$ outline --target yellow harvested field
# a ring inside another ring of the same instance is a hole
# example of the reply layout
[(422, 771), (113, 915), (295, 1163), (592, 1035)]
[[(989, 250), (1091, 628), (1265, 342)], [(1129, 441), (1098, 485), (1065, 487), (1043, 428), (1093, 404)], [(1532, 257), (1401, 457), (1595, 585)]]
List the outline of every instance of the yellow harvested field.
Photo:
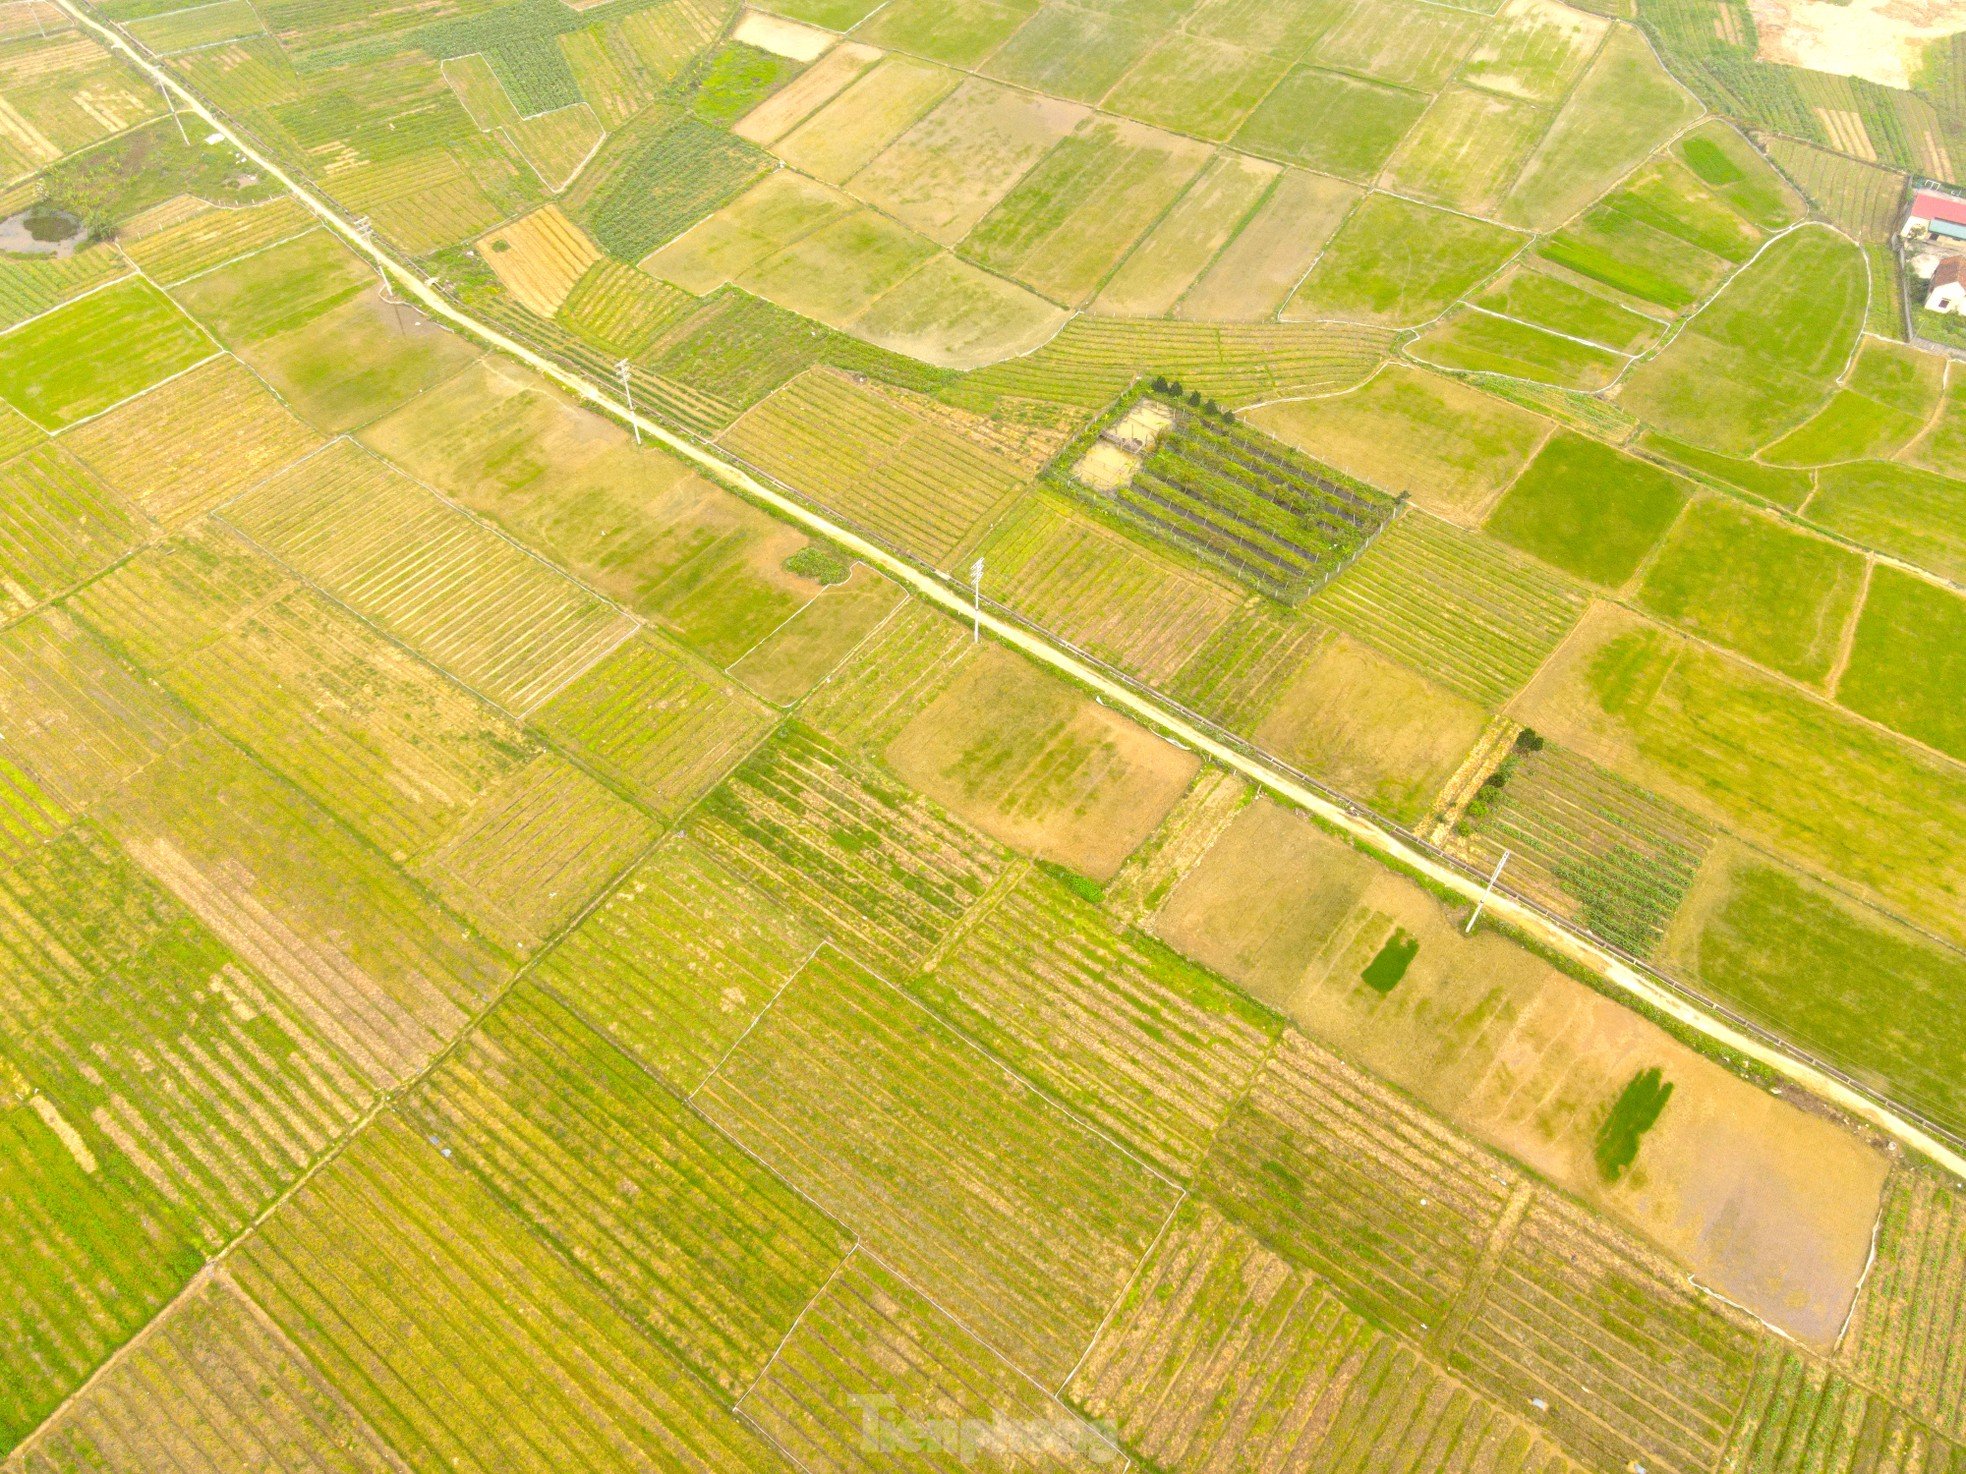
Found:
[(848, 86), (884, 55), (879, 49), (856, 42), (844, 42), (787, 85), (767, 98), (735, 125), (732, 131), (746, 140), (768, 147)]
[(555, 205), (548, 205), (483, 237), (478, 244), (479, 253), (503, 285), (524, 306), (543, 318), (552, 318), (580, 278), (602, 255), (598, 247)]
[(886, 749), (886, 760), (902, 778), (993, 837), (1102, 882), (1109, 881), (1180, 799), (1199, 769), (1199, 759), (1077, 692), (1018, 656), (997, 646), (986, 646)]

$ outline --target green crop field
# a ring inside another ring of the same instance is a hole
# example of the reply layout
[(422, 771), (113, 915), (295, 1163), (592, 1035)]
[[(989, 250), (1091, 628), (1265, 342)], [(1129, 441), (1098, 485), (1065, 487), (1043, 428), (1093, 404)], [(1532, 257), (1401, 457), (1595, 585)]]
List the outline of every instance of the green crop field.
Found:
[(1966, 48), (1874, 5), (1836, 11), (1837, 74), (1773, 59), (1821, 55), (1827, 23), (1717, 0), (646, 0), (108, 0), (0, 7), (0, 1470), (121, 1471), (1136, 1469), (1153, 1474), (1959, 1474), (1966, 1469), (1966, 1102), (1955, 1021), (1966, 995), (1966, 378), (1905, 327), (1901, 200), (1966, 161)]
[(1688, 497), (1683, 483), (1665, 471), (1569, 431), (1553, 436), (1506, 494), (1484, 524), (1484, 531), (1572, 574), (1614, 588), (1625, 583), (1679, 515)]

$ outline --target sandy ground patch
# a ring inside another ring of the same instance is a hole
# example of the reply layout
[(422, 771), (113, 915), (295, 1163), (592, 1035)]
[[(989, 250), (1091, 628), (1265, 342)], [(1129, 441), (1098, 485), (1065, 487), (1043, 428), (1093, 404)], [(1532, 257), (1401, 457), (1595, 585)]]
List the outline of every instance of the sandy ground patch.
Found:
[(1966, 0), (1850, 0), (1844, 4), (1826, 0), (1748, 0), (1758, 36), (1758, 58), (1839, 75), (1865, 78), (1887, 86), (1909, 89), (1925, 42), (1966, 30)]
[(800, 62), (811, 62), (823, 54), (837, 39), (830, 33), (811, 26), (750, 10), (742, 17), (732, 33), (736, 41)]
[[(1155, 927), (1166, 940), (1283, 1009), (1316, 1036), (1424, 1099), (1443, 1114), (1628, 1225), (1671, 1254), (1701, 1282), (1818, 1349), (1833, 1344), (1865, 1266), (1887, 1166), (1884, 1157), (1850, 1133), (1743, 1082), (1623, 1007), (1492, 933), (1467, 938), (1439, 902), (1318, 831), (1308, 820), (1261, 801), (1244, 811), (1170, 896)], [(1619, 1094), (1639, 1071), (1657, 1067), (1675, 1091), (1623, 1176), (1607, 1181), (1595, 1158), (1597, 1135)], [(1365, 972), (1395, 940), (1414, 949), (1403, 975), (1383, 993), (1365, 981)]]
[(996, 838), (1104, 882), (1112, 878), (1130, 854), (1151, 834), (1188, 788), (1200, 760), (1075, 692), (1005, 649), (990, 645), (888, 746), (886, 756), (900, 776)]

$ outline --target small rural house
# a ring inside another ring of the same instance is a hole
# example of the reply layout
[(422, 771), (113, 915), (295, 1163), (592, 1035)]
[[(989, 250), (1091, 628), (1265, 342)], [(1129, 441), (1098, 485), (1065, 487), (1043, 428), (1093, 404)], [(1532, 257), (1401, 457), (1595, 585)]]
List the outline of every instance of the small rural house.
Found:
[(1966, 200), (1937, 191), (1921, 189), (1915, 192), (1900, 235), (1909, 240), (1940, 239), (1966, 242)]
[(1927, 310), (1940, 313), (1959, 313), (1966, 310), (1966, 260), (1959, 257), (1948, 257), (1936, 264), (1929, 282), (1925, 303)]

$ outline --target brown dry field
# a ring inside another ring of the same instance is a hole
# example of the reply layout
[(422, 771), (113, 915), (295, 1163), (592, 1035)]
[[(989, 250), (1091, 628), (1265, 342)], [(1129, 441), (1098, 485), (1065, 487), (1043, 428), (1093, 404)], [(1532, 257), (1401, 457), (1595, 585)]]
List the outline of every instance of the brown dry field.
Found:
[[(1688, 1266), (1699, 1281), (1819, 1349), (1833, 1345), (1862, 1277), (1888, 1162), (1854, 1135), (1744, 1082), (1628, 1010), (1490, 931), (1468, 939), (1442, 904), (1286, 810), (1264, 801), (1245, 810), (1169, 897), (1154, 926), (1162, 938), (1284, 1010), (1312, 1034), (1416, 1095), (1456, 1122), (1631, 1227)], [(1607, 1183), (1594, 1161), (1595, 1136), (1619, 1093), (1639, 1070), (1657, 1066), (1675, 1091), (1624, 1177)], [(1404, 977), (1382, 996), (1359, 975), (1397, 928), (1420, 943)]]
[(1193, 781), (1200, 760), (1069, 688), (1000, 646), (990, 645), (965, 665), (954, 681), (889, 744), (885, 757), (901, 777), (999, 840), (1103, 882), (1115, 876), (1129, 855), (1152, 833)]

